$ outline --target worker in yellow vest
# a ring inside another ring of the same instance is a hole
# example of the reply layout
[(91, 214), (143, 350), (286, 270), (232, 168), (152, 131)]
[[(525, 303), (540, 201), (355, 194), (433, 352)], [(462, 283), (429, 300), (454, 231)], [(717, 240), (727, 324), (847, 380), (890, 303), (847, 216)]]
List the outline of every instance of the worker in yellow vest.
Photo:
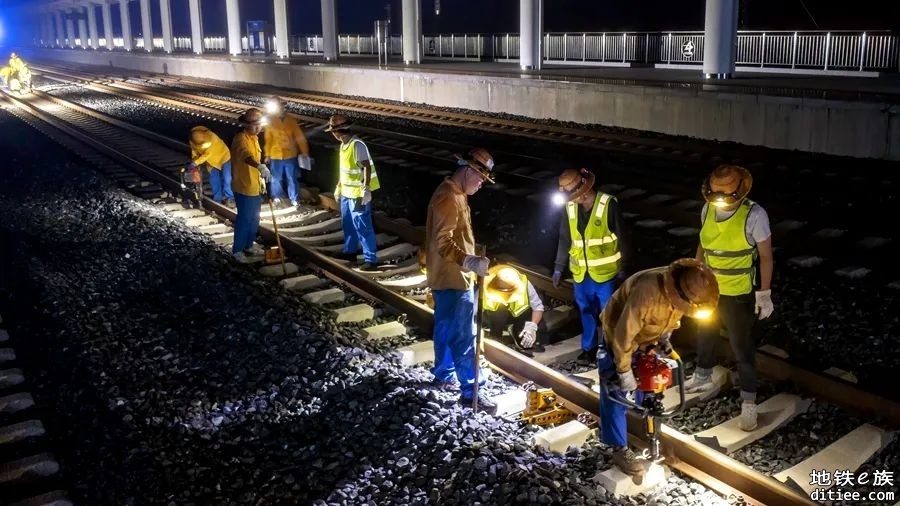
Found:
[(203, 126), (195, 126), (190, 133), (191, 160), (188, 170), (200, 170), (201, 166), (205, 165), (209, 173), (209, 181), (214, 200), (219, 203), (233, 206), (234, 196), (231, 186), (232, 175), (231, 170), (231, 158), (228, 146), (214, 132)]
[(300, 168), (309, 169), (309, 148), (308, 143), (297, 121), (294, 117), (287, 114), (284, 101), (276, 97), (266, 102), (266, 109), (268, 116), (268, 123), (264, 131), (263, 155), (265, 163), (269, 164), (272, 175), (270, 187), (270, 194), (275, 204), (279, 204), (285, 195), (282, 179), (287, 178), (287, 194), (292, 206), (298, 206), (299, 192), (297, 181), (301, 175)]
[(363, 253), (363, 262), (358, 268), (363, 271), (377, 269), (377, 247), (375, 233), (372, 221), (372, 192), (380, 188), (375, 166), (366, 145), (356, 136), (350, 133), (351, 122), (344, 115), (332, 115), (325, 130), (332, 133), (341, 144), (339, 150), (339, 179), (334, 195), (340, 202), (344, 240), (342, 257), (354, 262), (361, 242)]
[(484, 316), (492, 338), (501, 340), (503, 332), (511, 323), (512, 329), (510, 334), (513, 346), (531, 357), (531, 352), (544, 352), (546, 341), (546, 327), (543, 322), (544, 307), (539, 295), (526, 276), (512, 266), (499, 264), (490, 268), (485, 279), (485, 289), (482, 295), (483, 299)]
[(234, 228), (234, 238), (232, 250), (236, 260), (243, 263), (253, 262), (253, 257), (261, 257), (265, 253), (260, 247), (254, 244), (260, 220), (260, 209), (266, 182), (271, 176), (268, 167), (262, 163), (262, 153), (258, 136), (265, 124), (265, 118), (259, 109), (249, 108), (238, 120), (243, 129), (235, 136), (231, 145), (232, 165), (232, 189), (234, 193), (237, 210)]
[(581, 353), (577, 358), (578, 364), (591, 365), (595, 364), (598, 341), (598, 317), (613, 293), (615, 280), (622, 270), (621, 235), (623, 229), (616, 197), (594, 190), (595, 175), (587, 169), (567, 169), (558, 177), (559, 191), (555, 198), (557, 204), (565, 204), (565, 211), (560, 224), (558, 249), (552, 278), (554, 286), (558, 286), (564, 269), (567, 265), (573, 276), (575, 301), (580, 310), (582, 328)]
[(752, 186), (752, 176), (745, 168), (733, 165), (723, 165), (715, 169), (703, 183), (702, 193), (707, 203), (702, 209), (700, 239), (696, 258), (705, 262), (716, 275), (721, 295), (718, 304), (718, 324), (701, 328), (698, 337), (698, 366), (686, 388), (686, 392), (702, 392), (712, 388), (711, 372), (715, 364), (715, 348), (722, 329), (729, 340), (736, 359), (740, 380), (742, 407), (739, 427), (748, 432), (757, 427), (755, 352), (756, 346), (752, 332), (755, 319), (767, 319), (775, 309), (770, 295), (773, 270), (772, 234), (767, 213), (761, 206), (746, 198)]

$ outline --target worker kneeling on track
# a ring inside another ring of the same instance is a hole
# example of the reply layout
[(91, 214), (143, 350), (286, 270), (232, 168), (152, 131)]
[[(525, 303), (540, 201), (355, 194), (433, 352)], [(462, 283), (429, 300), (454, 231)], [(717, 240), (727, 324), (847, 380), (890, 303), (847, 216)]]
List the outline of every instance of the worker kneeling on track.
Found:
[(266, 110), (269, 120), (264, 132), (263, 154), (265, 163), (269, 164), (272, 175), (270, 190), (274, 204), (279, 204), (285, 195), (282, 178), (287, 178), (287, 193), (292, 206), (298, 206), (299, 190), (298, 180), (301, 176), (300, 168), (309, 169), (309, 145), (297, 121), (294, 117), (287, 114), (284, 101), (276, 97), (266, 102)]
[(232, 173), (231, 156), (228, 146), (214, 132), (203, 126), (197, 126), (191, 129), (190, 140), (192, 162), (187, 169), (191, 171), (199, 171), (201, 166), (206, 165), (209, 176), (209, 181), (214, 200), (218, 203), (234, 206), (234, 194), (231, 187), (232, 183)]
[(627, 447), (626, 407), (614, 401), (610, 396), (632, 396), (638, 387), (632, 370), (635, 353), (640, 349), (654, 347), (664, 354), (670, 354), (672, 349), (669, 339), (672, 331), (679, 327), (683, 315), (700, 319), (710, 318), (719, 298), (718, 285), (714, 274), (707, 266), (695, 259), (679, 259), (668, 266), (641, 271), (631, 276), (615, 292), (601, 315), (603, 333), (597, 356), (599, 376), (609, 395), (600, 395), (601, 441), (614, 448), (613, 463), (626, 474), (635, 475), (643, 472), (643, 467), (631, 449)]
[(265, 191), (266, 182), (270, 177), (270, 172), (267, 166), (261, 162), (261, 149), (258, 137), (265, 123), (265, 119), (260, 109), (250, 108), (237, 119), (244, 129), (234, 137), (231, 147), (233, 170), (232, 187), (235, 197), (237, 212), (234, 229), (233, 253), (238, 262), (250, 262), (249, 256), (263, 256), (265, 251), (254, 244), (260, 220), (261, 196)]
[(531, 357), (531, 351), (543, 352), (547, 337), (546, 327), (543, 323), (544, 306), (537, 292), (525, 275), (509, 265), (500, 264), (490, 268), (485, 279), (485, 288), (483, 296), (483, 306), (491, 337), (501, 341), (503, 333), (511, 323), (510, 344), (519, 351)]
[(358, 268), (364, 271), (377, 269), (377, 243), (372, 218), (372, 192), (379, 189), (380, 185), (373, 161), (366, 145), (356, 136), (350, 133), (351, 123), (344, 115), (332, 115), (325, 130), (332, 133), (340, 143), (339, 156), (339, 179), (334, 193), (335, 199), (339, 199), (344, 239), (342, 255), (345, 260), (355, 261), (357, 252), (361, 243), (363, 252), (363, 262)]
[[(475, 148), (464, 157), (458, 156), (458, 167), (454, 174), (443, 181), (432, 195), (427, 211), (425, 249), (427, 281), (434, 300), (434, 345), (435, 365), (433, 371), (436, 385), (446, 390), (455, 389), (458, 380), (461, 393), (460, 404), (472, 405), (475, 390), (475, 347), (476, 339), (474, 322), (476, 305), (473, 287), (473, 273), (483, 277), (488, 273), (489, 259), (475, 255), (475, 242), (470, 219), (471, 215), (467, 199), (478, 191), (485, 181), (493, 183), (492, 174), (494, 163), (490, 154), (485, 149)], [(497, 406), (485, 396), (478, 394), (478, 408), (492, 413)]]

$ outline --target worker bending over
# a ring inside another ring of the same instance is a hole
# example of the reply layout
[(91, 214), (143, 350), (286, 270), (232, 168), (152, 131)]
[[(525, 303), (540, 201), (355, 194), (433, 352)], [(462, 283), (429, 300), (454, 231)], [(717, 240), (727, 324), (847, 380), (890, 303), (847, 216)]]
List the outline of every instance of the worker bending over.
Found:
[(213, 200), (219, 203), (234, 206), (234, 195), (231, 187), (232, 181), (231, 155), (228, 146), (214, 132), (203, 126), (197, 126), (191, 129), (190, 137), (191, 155), (192, 160), (188, 168), (190, 171), (198, 170), (205, 165), (209, 175), (209, 181), (213, 196)]
[[(641, 271), (631, 276), (614, 293), (600, 316), (603, 330), (597, 360), (599, 376), (610, 395), (629, 395), (638, 388), (632, 369), (632, 359), (636, 351), (654, 346), (667, 356), (672, 350), (669, 340), (672, 331), (679, 327), (683, 315), (698, 318), (709, 318), (717, 304), (719, 293), (716, 278), (708, 267), (695, 259), (679, 259), (668, 266)], [(626, 474), (634, 475), (642, 473), (643, 468), (632, 450), (627, 446), (626, 407), (615, 402), (607, 395), (600, 395), (601, 442), (613, 447), (613, 463)]]

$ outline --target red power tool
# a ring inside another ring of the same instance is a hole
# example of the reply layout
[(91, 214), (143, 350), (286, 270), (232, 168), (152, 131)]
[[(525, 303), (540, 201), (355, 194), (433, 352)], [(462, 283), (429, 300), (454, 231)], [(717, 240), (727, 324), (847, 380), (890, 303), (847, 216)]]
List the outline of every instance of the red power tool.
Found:
[[(671, 417), (682, 411), (685, 404), (684, 381), (684, 369), (681, 359), (673, 349), (668, 359), (650, 351), (637, 351), (633, 364), (633, 370), (636, 381), (639, 402), (624, 396), (612, 395), (612, 392), (605, 392), (611, 400), (626, 407), (633, 412), (645, 419), (646, 432), (649, 439), (649, 447), (646, 456), (654, 462), (660, 460), (660, 443), (658, 437), (657, 420), (663, 420)], [(677, 378), (680, 399), (678, 405), (669, 410), (665, 409), (663, 402), (666, 389), (673, 384), (673, 378)]]

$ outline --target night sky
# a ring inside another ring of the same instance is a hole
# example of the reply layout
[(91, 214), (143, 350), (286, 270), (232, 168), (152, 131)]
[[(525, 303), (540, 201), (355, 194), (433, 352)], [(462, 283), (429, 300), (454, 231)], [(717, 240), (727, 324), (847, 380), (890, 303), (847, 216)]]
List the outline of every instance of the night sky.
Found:
[[(545, 0), (545, 32), (703, 30), (705, 0)], [(856, 0), (851, 3), (816, 0), (804, 0), (809, 14), (800, 0), (741, 0), (740, 29), (757, 30), (811, 30), (815, 29), (852, 30), (900, 29), (900, 0)], [(434, 0), (421, 0), (423, 8), (423, 29), (425, 33), (501, 33), (518, 31), (519, 0), (441, 0), (441, 15), (434, 14)], [(398, 34), (401, 29), (401, 0), (338, 0), (338, 29), (340, 33), (372, 33), (374, 20), (386, 18), (386, 5), (390, 6), (393, 31)], [(288, 0), (292, 35), (321, 33), (320, 0)], [(224, 0), (202, 0), (204, 31), (207, 35), (226, 35)], [(242, 20), (273, 20), (272, 2), (264, 0), (240, 0)], [(186, 36), (190, 33), (187, 0), (171, 0), (175, 35)], [(0, 0), (0, 20), (9, 32), (15, 25), (13, 7), (29, 3), (22, 0)], [(133, 33), (137, 38), (141, 33), (139, 2), (130, 3)], [(155, 35), (160, 35), (159, 3), (152, 0)], [(121, 34), (118, 7), (116, 3), (113, 7), (114, 33)], [(97, 7), (98, 25), (102, 33), (99, 7)]]

